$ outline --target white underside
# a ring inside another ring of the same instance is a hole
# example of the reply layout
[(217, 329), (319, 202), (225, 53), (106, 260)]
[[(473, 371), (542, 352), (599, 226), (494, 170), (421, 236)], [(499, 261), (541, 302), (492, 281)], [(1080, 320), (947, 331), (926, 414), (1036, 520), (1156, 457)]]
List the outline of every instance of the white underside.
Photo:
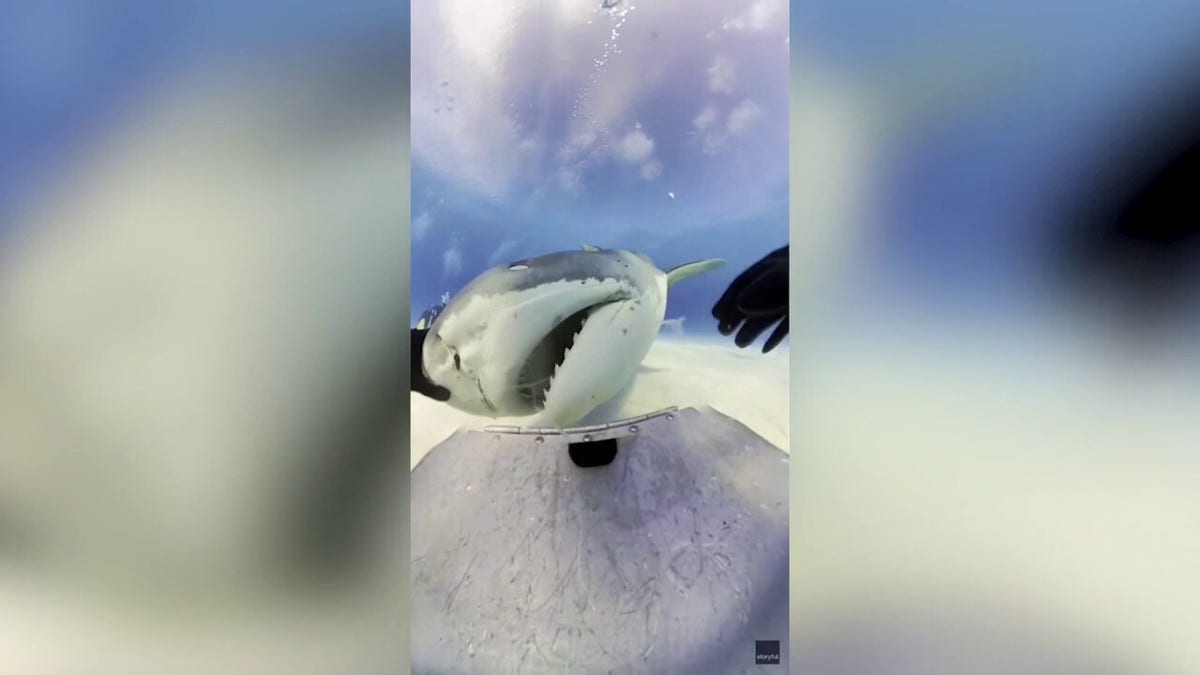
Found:
[[(464, 306), (447, 309), (438, 330), (457, 347), (464, 370), (459, 373), (447, 358), (443, 360), (431, 359), (432, 346), (426, 346), (425, 368), (434, 380), (452, 392), (449, 404), (458, 409), (478, 415), (503, 417), (523, 414), (524, 403), (518, 393), (517, 380), (523, 361), (558, 321), (581, 309), (630, 292), (628, 284), (612, 279), (591, 279), (581, 284), (563, 281), (499, 295), (473, 296)], [(480, 392), (486, 392), (488, 402), (483, 400)]]
[(652, 289), (637, 302), (629, 300), (601, 306), (590, 315), (563, 362), (557, 369), (546, 397), (544, 410), (532, 418), (530, 425), (565, 427), (576, 424), (595, 408), (616, 396), (631, 380), (653, 343), (665, 314), (665, 294), (656, 298)]

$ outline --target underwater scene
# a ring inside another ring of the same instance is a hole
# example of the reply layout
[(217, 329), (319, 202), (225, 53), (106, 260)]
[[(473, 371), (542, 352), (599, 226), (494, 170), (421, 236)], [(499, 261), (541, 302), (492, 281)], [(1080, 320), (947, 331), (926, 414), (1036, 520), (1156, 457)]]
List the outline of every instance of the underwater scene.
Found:
[[(734, 335), (722, 336), (712, 308), (739, 274), (788, 242), (788, 8), (786, 2), (636, 3), (632, 2), (492, 3), (419, 2), (413, 5), (412, 90), (412, 326), (427, 326), (444, 305), (490, 269), (559, 252), (582, 252), (584, 246), (637, 253), (664, 272), (682, 264), (715, 259), (723, 262), (670, 287), (661, 316), (642, 366), (592, 420), (642, 414), (673, 405), (705, 403), (729, 412), (786, 452), (788, 340), (762, 353), (778, 320), (762, 330), (754, 344), (739, 349)], [(475, 416), (414, 394), (414, 466), (429, 448)], [(593, 367), (610, 369), (638, 356), (622, 352), (586, 354), (577, 349), (576, 358), (607, 359)], [(571, 262), (554, 279), (589, 275)], [(486, 409), (484, 417), (512, 417)]]
[(413, 673), (564, 672), (730, 673), (787, 668), (789, 379), (788, 6), (783, 0), (634, 2), (442, 1), (414, 2), (412, 17), (411, 448)]
[(1190, 0), (957, 3), (587, 0), (254, 3), (68, 0), (0, 6), (0, 673), (380, 673), (423, 672), (1200, 673), (1199, 493), (1200, 325), (1200, 4)]

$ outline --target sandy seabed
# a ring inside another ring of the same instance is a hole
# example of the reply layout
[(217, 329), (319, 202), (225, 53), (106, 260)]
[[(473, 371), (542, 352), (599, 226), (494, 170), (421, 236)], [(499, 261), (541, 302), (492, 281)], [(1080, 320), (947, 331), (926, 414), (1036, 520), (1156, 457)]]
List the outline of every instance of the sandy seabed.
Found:
[[(612, 402), (597, 412), (602, 419), (620, 419), (671, 407), (697, 407), (707, 405), (738, 420), (786, 453), (789, 443), (789, 358), (786, 345), (764, 355), (757, 345), (740, 350), (729, 341), (661, 338), (655, 342), (629, 386)], [(415, 467), (430, 450), (460, 428), (480, 428), (494, 424), (520, 424), (528, 418), (490, 418), (471, 415), (416, 393), (411, 396), (412, 428), (411, 468)]]

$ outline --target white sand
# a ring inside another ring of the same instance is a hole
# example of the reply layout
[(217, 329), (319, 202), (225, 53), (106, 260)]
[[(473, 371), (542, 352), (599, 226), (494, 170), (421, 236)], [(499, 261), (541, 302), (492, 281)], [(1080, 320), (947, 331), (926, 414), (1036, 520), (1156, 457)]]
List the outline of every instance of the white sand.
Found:
[[(778, 447), (787, 452), (789, 441), (789, 358), (786, 345), (764, 355), (757, 345), (741, 349), (728, 342), (660, 338), (652, 347), (630, 387), (598, 414), (610, 420), (643, 414), (671, 406), (687, 407), (710, 406), (738, 420)], [(495, 419), (471, 415), (416, 393), (411, 396), (412, 426), (412, 445), (411, 466), (415, 466), (432, 448), (460, 428), (480, 428), (492, 424), (522, 424), (523, 418)]]

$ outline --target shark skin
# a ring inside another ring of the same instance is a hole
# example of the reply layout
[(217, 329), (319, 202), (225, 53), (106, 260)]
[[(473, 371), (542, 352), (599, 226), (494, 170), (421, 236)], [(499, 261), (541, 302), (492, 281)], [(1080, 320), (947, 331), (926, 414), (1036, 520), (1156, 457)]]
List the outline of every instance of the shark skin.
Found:
[(578, 251), (564, 251), (494, 267), (480, 275), (449, 302), (430, 328), (421, 358), (427, 379), (451, 391), (449, 405), (472, 414), (494, 418), (533, 416), (528, 425), (566, 428), (582, 420), (591, 410), (613, 398), (632, 379), (658, 333), (665, 315), (668, 289), (679, 281), (724, 265), (720, 259), (692, 262), (663, 272), (645, 255), (621, 249), (601, 249), (589, 245)]

